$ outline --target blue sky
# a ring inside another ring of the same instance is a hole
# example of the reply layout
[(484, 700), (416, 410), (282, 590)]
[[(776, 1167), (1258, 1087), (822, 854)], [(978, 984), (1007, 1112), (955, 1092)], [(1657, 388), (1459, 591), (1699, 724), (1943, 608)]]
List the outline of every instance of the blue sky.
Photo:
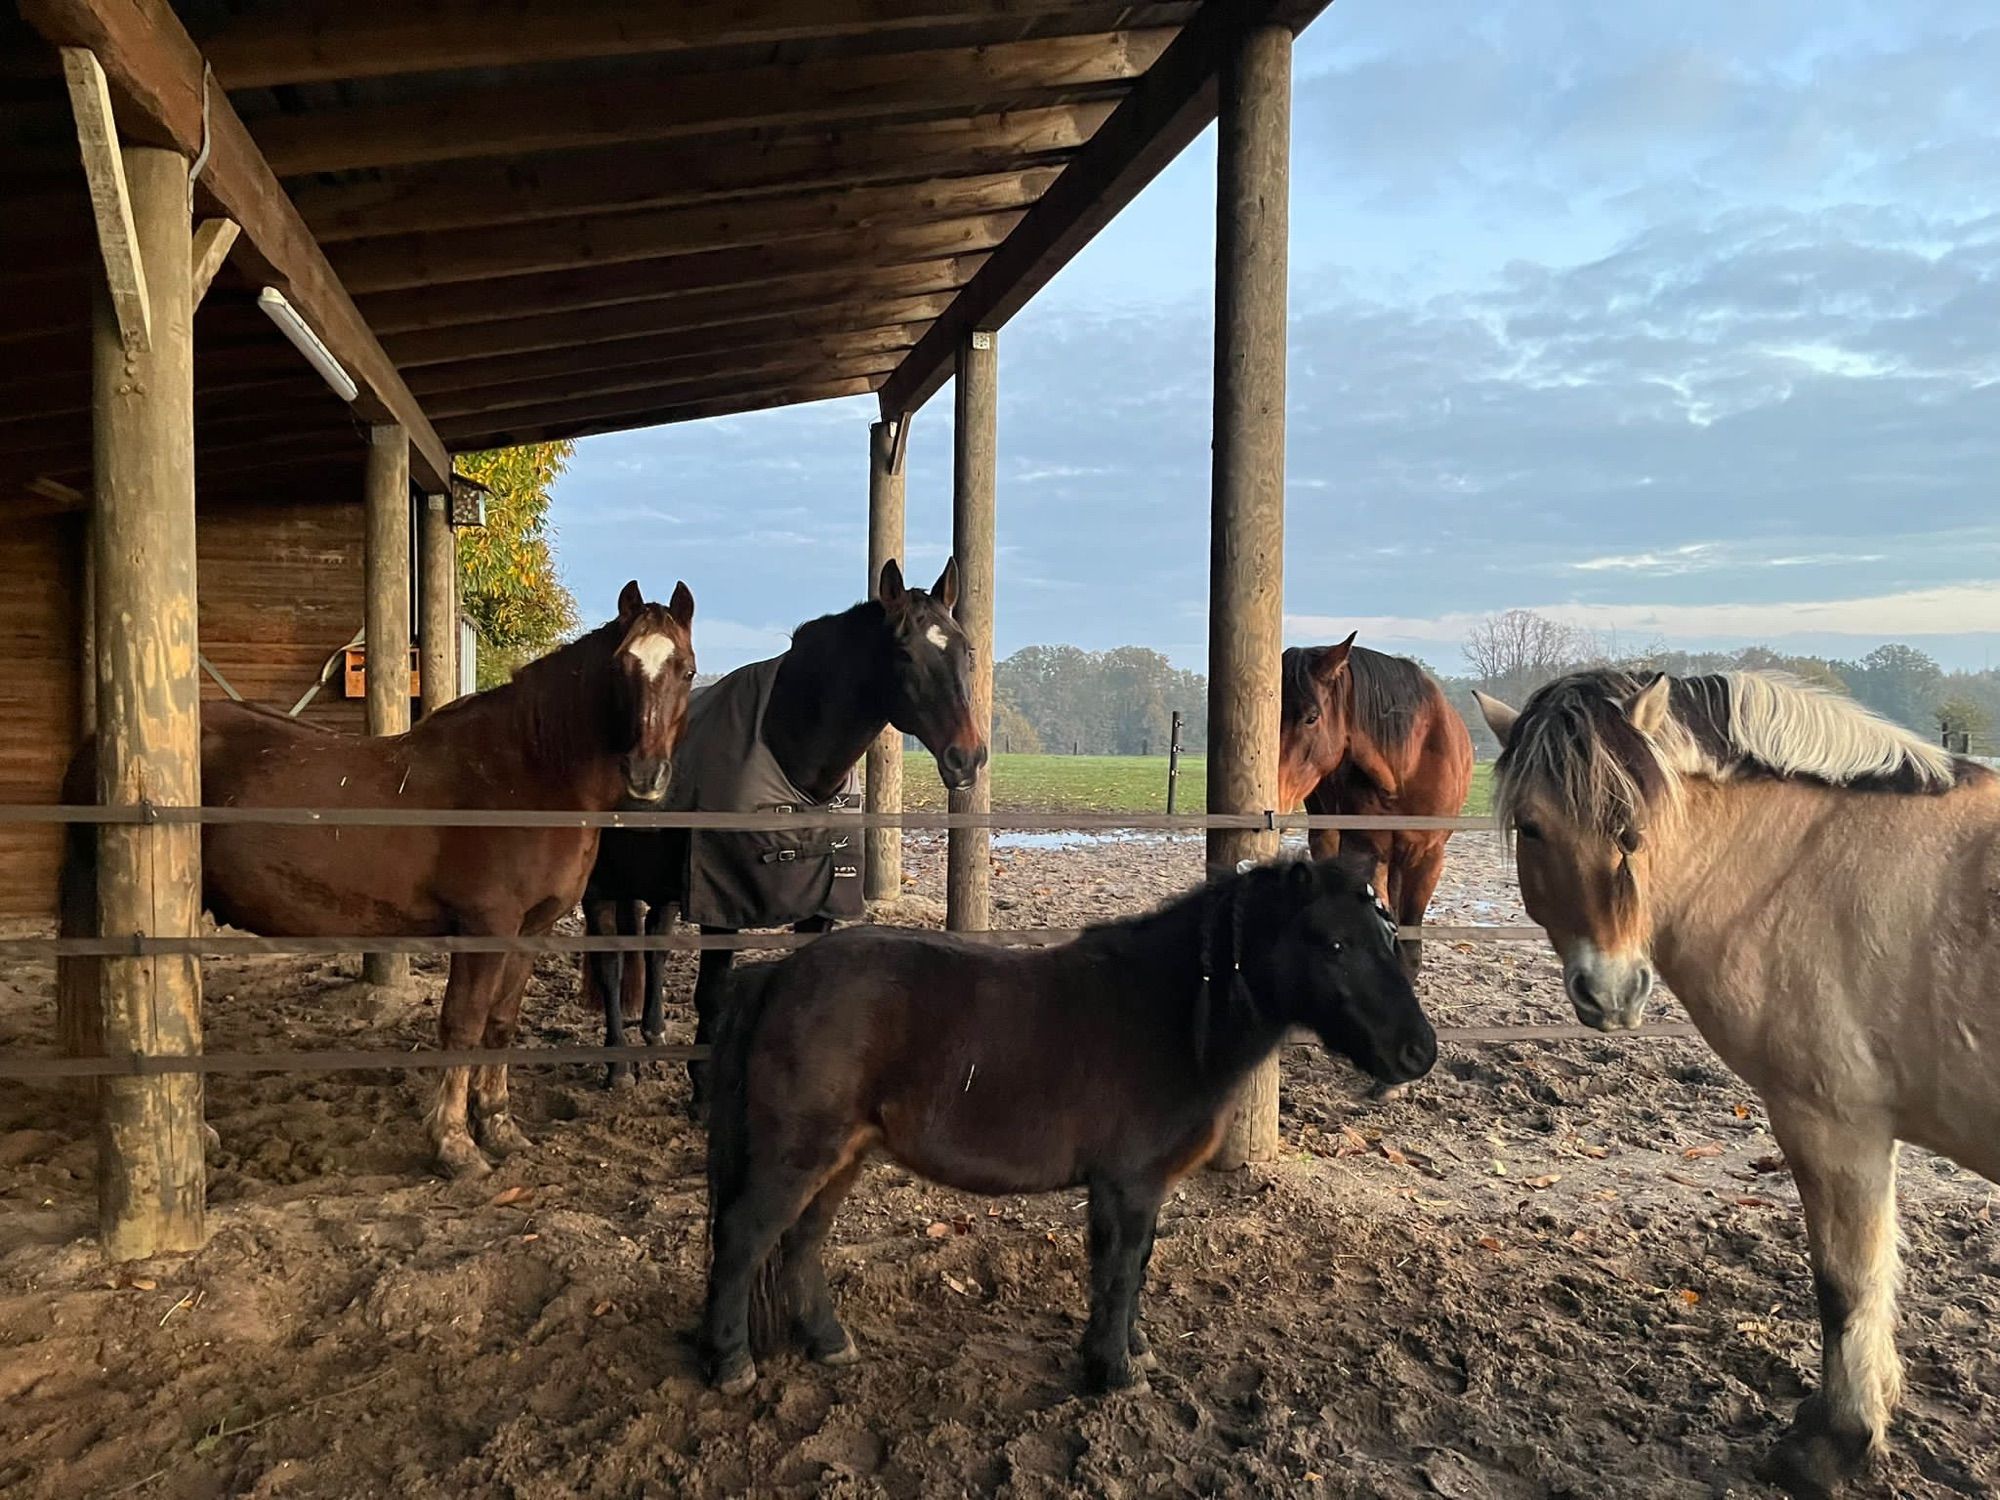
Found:
[[(1286, 607), (1293, 642), (1346, 634), (1453, 669), (1468, 625), (1486, 612), (1528, 606), (1636, 643), (1772, 644), (1857, 656), (1885, 638), (1911, 640), (1953, 665), (1984, 665), (2000, 611), (2000, 128), (2000, 10), (1947, 0), (1897, 7), (1789, 0), (1630, 6), (1338, 0), (1300, 40), (1295, 60)], [(1188, 666), (1204, 664), (1214, 149), (1211, 131), (1001, 334), (998, 646), (1151, 644)], [(585, 440), (555, 497), (561, 564), (588, 617), (606, 614), (627, 576), (662, 594), (684, 576), (699, 599), (697, 646), (707, 669), (782, 650), (790, 625), (859, 598), (864, 582), (867, 399)], [(911, 571), (929, 581), (949, 539), (950, 390), (914, 422), (908, 486)]]

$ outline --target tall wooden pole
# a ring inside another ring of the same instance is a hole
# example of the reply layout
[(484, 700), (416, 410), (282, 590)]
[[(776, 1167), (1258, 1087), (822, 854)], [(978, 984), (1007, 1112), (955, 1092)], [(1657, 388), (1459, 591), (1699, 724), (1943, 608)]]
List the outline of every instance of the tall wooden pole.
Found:
[[(972, 709), (976, 722), (991, 733), (997, 436), (997, 334), (975, 331), (958, 351), (955, 387), (953, 550), (958, 564), (959, 592), (956, 616), (972, 650)], [(990, 832), (984, 828), (954, 828), (948, 834), (946, 927), (951, 930), (980, 931), (990, 926)], [(949, 794), (950, 811), (984, 813), (991, 809), (990, 770), (982, 768), (972, 789)]]
[[(875, 598), (884, 564), (892, 560), (903, 563), (905, 528), (905, 483), (895, 424), (878, 420), (870, 429), (868, 576), (867, 595)], [(865, 807), (869, 813), (901, 812), (903, 805), (903, 732), (892, 724), (869, 749), (866, 756)], [(875, 901), (897, 898), (901, 890), (901, 829), (885, 827), (868, 829), (865, 842), (865, 896)]]
[[(1281, 677), (1286, 368), (1288, 187), (1291, 33), (1280, 25), (1245, 31), (1223, 66), (1220, 83), (1209, 662), (1208, 805), (1210, 812), (1251, 813), (1277, 808)], [(1278, 1066), (1275, 1058), (1258, 1069), (1245, 1085), (1236, 1117), (1213, 1162), (1222, 1169), (1273, 1158), (1278, 1148)], [(1269, 858), (1277, 852), (1276, 833), (1215, 830), (1207, 836), (1210, 867), (1231, 868), (1241, 860)]]
[[(134, 231), (149, 302), (149, 331), (144, 351), (126, 345), (108, 290), (99, 285), (92, 319), (94, 507), (92, 514), (99, 798), (105, 805), (197, 805), (200, 801), (190, 216), (187, 160), (172, 150), (138, 146), (122, 152)], [(201, 1080), (199, 1076), (107, 1077), (101, 1090), (100, 1233), (112, 1259), (198, 1248), (205, 1240)], [(201, 909), (201, 840), (196, 825), (106, 826), (99, 833), (98, 912), (102, 934), (196, 937)], [(197, 958), (113, 958), (103, 965), (101, 1040), (106, 1054), (188, 1055), (201, 1051), (201, 973)]]
[(458, 589), (456, 535), (450, 524), (449, 496), (439, 494), (422, 497), (420, 520), (419, 595), (421, 616), (419, 626), (420, 661), (419, 666), (421, 710), (426, 717), (454, 699), (458, 693)]
[[(410, 577), (410, 520), (409, 445), (406, 430), (393, 423), (371, 428), (365, 469), (365, 591), (366, 711), (370, 735), (399, 735), (409, 729)], [(400, 986), (408, 977), (408, 959), (404, 954), (365, 954), (363, 969), (365, 982), (380, 986)]]

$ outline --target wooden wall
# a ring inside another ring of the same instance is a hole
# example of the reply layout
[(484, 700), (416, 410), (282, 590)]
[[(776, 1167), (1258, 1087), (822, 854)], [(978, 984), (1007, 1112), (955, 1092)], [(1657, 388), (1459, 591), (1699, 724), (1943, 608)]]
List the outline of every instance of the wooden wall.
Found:
[[(0, 803), (54, 803), (79, 726), (83, 517), (75, 513), (22, 518), (0, 514)], [(54, 826), (0, 826), (0, 922), (11, 926), (52, 917), (62, 835)]]
[[(361, 503), (265, 499), (252, 504), (205, 506), (198, 517), (200, 650), (246, 699), (288, 709), (361, 626), (363, 603)], [(84, 517), (78, 513), (25, 517), (0, 510), (0, 765), (0, 803), (56, 803), (64, 770), (78, 740), (81, 708), (81, 611)], [(54, 827), (0, 825), (0, 927), (52, 922), (62, 833)], [(339, 663), (303, 719), (355, 733), (366, 728), (363, 703), (343, 698)], [(222, 697), (224, 691), (204, 674), (204, 697)]]
[[(287, 711), (309, 687), (330, 655), (341, 650), (362, 626), (364, 601), (362, 508), (357, 493), (354, 502), (260, 500), (253, 504), (204, 507), (199, 516), (199, 628), (202, 653), (245, 699)], [(341, 666), (339, 661), (302, 719), (351, 733), (365, 731), (365, 703), (343, 698)], [(204, 673), (204, 696), (223, 697), (223, 689)]]

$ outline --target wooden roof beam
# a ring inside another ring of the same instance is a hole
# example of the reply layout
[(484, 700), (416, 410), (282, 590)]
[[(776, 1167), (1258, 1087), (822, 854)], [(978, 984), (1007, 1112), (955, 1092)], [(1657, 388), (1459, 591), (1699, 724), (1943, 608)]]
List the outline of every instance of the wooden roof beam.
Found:
[(312, 325), (361, 388), (354, 410), (367, 421), (400, 423), (410, 432), (413, 468), (421, 483), (441, 487), (449, 478), (450, 455), (343, 287), (220, 88), (210, 90), (204, 143), (204, 66), (202, 57), (165, 0), (21, 0), (21, 14), (46, 40), (60, 47), (84, 47), (96, 55), (116, 95), (150, 131), (192, 158), (208, 148), (199, 186), (243, 230), (237, 253), (283, 290), (292, 304)]
[(1027, 167), (1072, 153), (1091, 137), (1115, 106), (1100, 102), (757, 139), (670, 143), (582, 152), (503, 163), (479, 162), (384, 174), (375, 180), (327, 184), (300, 181), (292, 189), (294, 200), (322, 243), (403, 234), (447, 231), (707, 202), (764, 193), (830, 189), (887, 181), (916, 181)]
[(203, 46), (229, 88), (249, 88), (481, 67), (497, 67), (856, 34), (973, 21), (1026, 19), (1075, 7), (1076, 0), (673, 0), (517, 0), (503, 7), (486, 0), (433, 0), (416, 7), (403, 0), (316, 0), (277, 6), (234, 19), (206, 38)]
[(545, 401), (482, 412), (444, 421), (442, 428), (456, 438), (479, 432), (499, 433), (515, 431), (522, 427), (540, 427), (639, 415), (678, 405), (758, 395), (814, 384), (866, 380), (873, 386), (894, 364), (893, 358), (858, 359), (843, 367), (817, 366), (748, 374), (731, 383), (700, 379), (668, 383), (626, 392), (606, 392), (572, 399)]
[(664, 335), (756, 338), (772, 325), (822, 331), (930, 321), (944, 309), (981, 262), (981, 257), (961, 257), (950, 261), (904, 268), (865, 281), (846, 271), (771, 287), (735, 288), (568, 314), (513, 318), (396, 336), (389, 343), (404, 368), (414, 372), (437, 366), (530, 354), (614, 348), (624, 341)]
[(486, 428), (468, 427), (461, 447), (502, 446), (646, 428), (869, 394), (879, 388), (879, 375), (815, 381), (767, 390), (725, 395), (651, 409), (601, 413), (568, 420), (552, 419), (533, 424), (518, 420), (510, 426)]
[(880, 230), (1029, 207), (1058, 173), (1053, 167), (928, 183), (829, 191), (492, 229), (478, 234), (456, 232), (357, 242), (335, 250), (336, 265), (353, 295), (633, 262), (707, 251), (764, 246), (836, 231)]
[(915, 411), (950, 378), (958, 349), (973, 332), (1002, 326), (1209, 125), (1217, 111), (1216, 69), (1233, 35), (1249, 25), (1277, 21), (1297, 29), (1311, 20), (1330, 0), (1209, 0), (1035, 206), (882, 388), (881, 407), (885, 419), (897, 420)]
[(380, 294), (364, 299), (369, 319), (384, 336), (529, 314), (578, 311), (712, 289), (747, 286), (822, 275), (842, 267), (851, 273), (978, 255), (1001, 243), (1022, 216), (1012, 212), (877, 232), (864, 229), (781, 244), (674, 256), (595, 270), (566, 271)]
[(630, 76), (535, 89), (516, 83), (464, 89), (429, 100), (270, 116), (257, 121), (257, 142), (280, 177), (658, 141), (734, 130), (890, 118), (924, 111), (1051, 104), (1092, 89), (1116, 91), (1149, 68), (1173, 36), (1171, 29), (1020, 41), (985, 47), (865, 55), (728, 71), (633, 69)]
[(441, 417), (467, 394), (500, 391), (531, 382), (565, 381), (634, 369), (725, 369), (767, 362), (782, 355), (795, 363), (846, 358), (857, 352), (901, 351), (913, 346), (925, 326), (919, 320), (856, 328), (843, 324), (813, 328), (797, 315), (615, 342), (547, 350), (532, 354), (424, 367), (412, 374), (411, 383)]

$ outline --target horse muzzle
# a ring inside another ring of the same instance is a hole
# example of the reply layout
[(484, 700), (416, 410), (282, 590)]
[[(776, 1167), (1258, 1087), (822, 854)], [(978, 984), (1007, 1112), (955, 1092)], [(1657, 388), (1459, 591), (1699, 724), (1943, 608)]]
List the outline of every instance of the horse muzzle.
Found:
[(948, 791), (959, 792), (970, 790), (976, 783), (979, 771), (987, 763), (988, 753), (983, 745), (970, 750), (955, 745), (946, 747), (935, 756), (941, 780)]
[(634, 760), (628, 762), (625, 773), (626, 800), (630, 809), (641, 810), (656, 807), (666, 796), (672, 781), (672, 764), (670, 760), (644, 761)]
[(1604, 1032), (1637, 1030), (1643, 1022), (1645, 1006), (1656, 985), (1656, 972), (1647, 960), (1606, 955), (1587, 945), (1564, 963), (1565, 986), (1580, 1023)]

